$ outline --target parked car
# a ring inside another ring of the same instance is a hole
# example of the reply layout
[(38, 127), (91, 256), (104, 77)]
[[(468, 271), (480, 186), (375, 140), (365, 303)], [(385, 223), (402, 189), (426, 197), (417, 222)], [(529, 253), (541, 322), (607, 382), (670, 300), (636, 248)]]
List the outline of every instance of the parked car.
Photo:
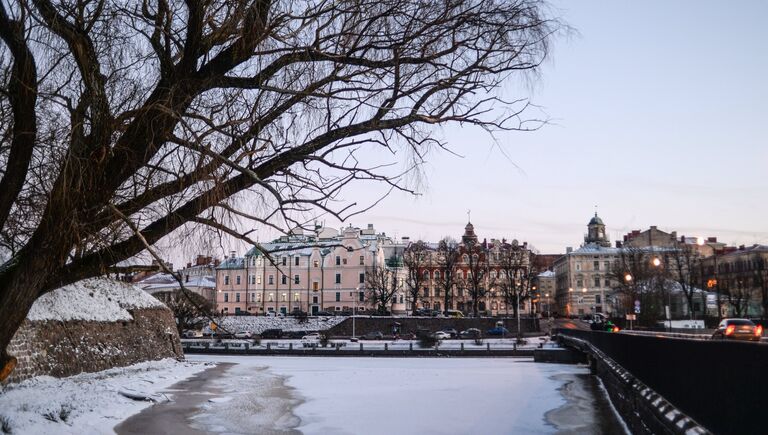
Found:
[(752, 341), (760, 341), (763, 331), (763, 327), (760, 325), (756, 325), (751, 321), (747, 319), (733, 318), (722, 320), (713, 334), (711, 339), (718, 339), (722, 340), (726, 339)]
[(318, 347), (320, 343), (320, 337), (319, 333), (311, 333), (306, 335), (305, 335), (301, 338), (302, 346), (305, 347)]
[(281, 312), (271, 311), (267, 311), (265, 315), (265, 316), (270, 317), (285, 317), (285, 314)]
[(446, 328), (441, 331), (447, 333), (450, 337), (451, 338), (457, 338), (459, 334), (457, 330), (453, 328)]
[(317, 316), (333, 316), (337, 315), (333, 312), (329, 311), (320, 311), (315, 314)]
[(486, 332), (487, 335), (492, 336), (498, 336), (507, 335), (510, 333), (509, 332), (506, 328), (502, 327), (496, 327), (494, 328), (488, 329)]
[(463, 318), (464, 316), (463, 312), (458, 310), (447, 310), (446, 313), (447, 317), (459, 318)]
[(385, 337), (381, 331), (372, 331), (360, 337), (360, 339), (369, 340), (381, 340)]
[(260, 334), (261, 338), (270, 339), (277, 339), (282, 338), (283, 334), (283, 330), (281, 329), (266, 329)]
[(476, 328), (470, 328), (468, 329), (460, 332), (460, 337), (463, 338), (479, 338), (483, 335), (482, 334), (480, 330)]
[(252, 332), (248, 331), (239, 331), (234, 334), (234, 338), (241, 339), (248, 339), (252, 338), (254, 334)]
[(188, 338), (198, 338), (203, 337), (203, 335), (202, 331), (192, 330), (187, 330), (182, 333), (183, 337)]
[(451, 337), (449, 333), (442, 331), (438, 331), (430, 335), (439, 340), (442, 340), (447, 339)]

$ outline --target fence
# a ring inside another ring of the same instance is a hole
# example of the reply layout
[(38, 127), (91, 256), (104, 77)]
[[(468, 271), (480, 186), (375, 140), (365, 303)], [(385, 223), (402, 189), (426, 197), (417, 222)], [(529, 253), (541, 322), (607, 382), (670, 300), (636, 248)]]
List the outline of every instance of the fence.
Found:
[(706, 341), (642, 335), (618, 334), (593, 331), (557, 330), (558, 335), (576, 338), (587, 341), (686, 414), (713, 432), (720, 434), (740, 434), (765, 433), (765, 422), (764, 413), (768, 407), (768, 344), (725, 341)]

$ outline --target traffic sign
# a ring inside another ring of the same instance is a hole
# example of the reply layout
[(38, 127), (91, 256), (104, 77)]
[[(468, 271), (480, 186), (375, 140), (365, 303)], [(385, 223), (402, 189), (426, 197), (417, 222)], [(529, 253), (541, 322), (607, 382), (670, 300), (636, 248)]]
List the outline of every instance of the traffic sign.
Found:
[(639, 300), (635, 300), (634, 303), (634, 310), (635, 314), (639, 314), (640, 312), (640, 306), (641, 308), (640, 302)]
[(626, 320), (633, 321), (635, 321), (637, 316), (635, 315), (637, 314), (626, 314)]

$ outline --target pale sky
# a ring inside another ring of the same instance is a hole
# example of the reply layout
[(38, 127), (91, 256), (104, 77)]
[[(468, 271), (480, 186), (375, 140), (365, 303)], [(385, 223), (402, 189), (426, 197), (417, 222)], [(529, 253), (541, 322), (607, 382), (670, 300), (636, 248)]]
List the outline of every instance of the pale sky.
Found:
[[(453, 127), (438, 132), (462, 158), (444, 152), (431, 155), (424, 170), (426, 182), (419, 197), (395, 193), (372, 210), (347, 222), (361, 227), (369, 223), (390, 235), (435, 241), (446, 235), (461, 237), (469, 209), (479, 238), (516, 238), (530, 243), (544, 253), (563, 253), (567, 246), (579, 246), (596, 205), (612, 241), (633, 229), (647, 229), (650, 225), (689, 236), (713, 236), (729, 244), (768, 243), (768, 177), (765, 170), (768, 165), (768, 81), (768, 1), (685, 1), (555, 1), (556, 12), (579, 33), (556, 40), (551, 56), (533, 85), (509, 94), (515, 97), (530, 97), (553, 121), (537, 132), (499, 134), (497, 144), (478, 131)], [(348, 190), (347, 199), (364, 203), (373, 199), (366, 185)], [(261, 232), (260, 241), (269, 240), (277, 234)], [(338, 227), (340, 223), (328, 220), (327, 225)]]
[(612, 241), (629, 231), (653, 226), (691, 236), (716, 236), (721, 241), (734, 244), (768, 243), (768, 172), (768, 28), (763, 21), (768, 14), (768, 2), (663, 1), (647, 2), (613, 1), (555, 2), (560, 14), (579, 34), (557, 40), (550, 60), (529, 95), (554, 122), (533, 133), (510, 133), (499, 136), (503, 154), (484, 134), (452, 128), (442, 133), (462, 159), (445, 153), (432, 156), (427, 167), (428, 183), (421, 198), (398, 194), (387, 199), (375, 209), (349, 221), (358, 227), (372, 222), (382, 232), (435, 241), (445, 235), (461, 236), (469, 208), (478, 236), (526, 240), (544, 253), (563, 253), (566, 246), (579, 246), (596, 204)]

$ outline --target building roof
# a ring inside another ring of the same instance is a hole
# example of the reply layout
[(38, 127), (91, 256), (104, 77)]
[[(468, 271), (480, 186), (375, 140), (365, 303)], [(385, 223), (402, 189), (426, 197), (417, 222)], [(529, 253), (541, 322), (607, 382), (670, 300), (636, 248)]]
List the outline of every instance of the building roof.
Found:
[(597, 214), (597, 212), (595, 212), (595, 214), (593, 218), (589, 221), (588, 225), (604, 225), (603, 221), (601, 219)]

